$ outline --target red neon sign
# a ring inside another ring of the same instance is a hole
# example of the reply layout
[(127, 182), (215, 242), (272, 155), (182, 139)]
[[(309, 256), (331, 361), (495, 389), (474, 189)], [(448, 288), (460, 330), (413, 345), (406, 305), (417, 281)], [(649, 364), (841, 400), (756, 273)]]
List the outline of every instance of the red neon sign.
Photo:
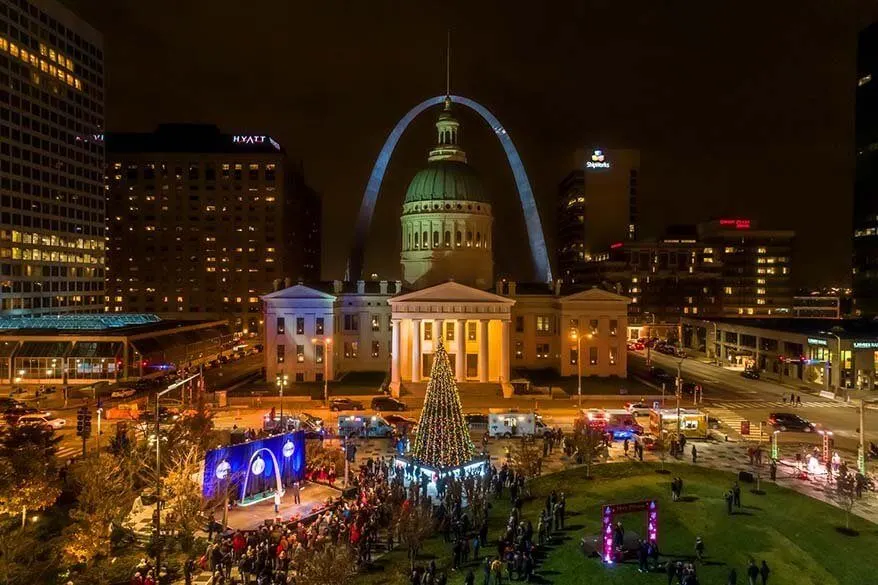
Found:
[(736, 229), (750, 229), (751, 225), (751, 221), (748, 219), (720, 219), (718, 223), (722, 226), (726, 226), (733, 227)]
[(618, 242), (615, 243), (611, 244), (610, 248), (613, 249), (617, 249), (622, 247), (624, 243)]

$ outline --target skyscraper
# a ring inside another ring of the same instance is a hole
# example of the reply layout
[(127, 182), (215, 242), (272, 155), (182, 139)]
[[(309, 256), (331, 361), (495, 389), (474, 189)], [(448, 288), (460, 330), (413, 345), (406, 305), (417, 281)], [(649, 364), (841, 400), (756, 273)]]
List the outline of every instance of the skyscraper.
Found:
[(868, 315), (878, 314), (878, 22), (863, 30), (859, 36), (857, 63), (856, 113), (855, 128), (856, 168), (853, 213), (853, 287), (855, 310)]
[(104, 150), (104, 75), (102, 35), (55, 0), (1, 0), (0, 5), (0, 314), (42, 314), (102, 311), (104, 304), (105, 237)]
[(260, 296), (275, 290), (284, 280), (318, 280), (320, 275), (320, 199), (305, 183), (300, 169), (292, 164), (282, 146), (270, 136), (222, 134), (216, 126), (197, 124), (164, 124), (153, 133), (111, 133), (107, 135), (109, 244), (108, 310), (115, 312), (152, 312), (179, 317), (230, 317), (238, 331), (260, 332)]
[(566, 282), (578, 282), (584, 263), (609, 249), (613, 244), (637, 238), (637, 200), (640, 165), (640, 154), (638, 150), (593, 148), (586, 150), (578, 150), (574, 155), (574, 169), (562, 182), (559, 187), (558, 216), (557, 220), (558, 272)]

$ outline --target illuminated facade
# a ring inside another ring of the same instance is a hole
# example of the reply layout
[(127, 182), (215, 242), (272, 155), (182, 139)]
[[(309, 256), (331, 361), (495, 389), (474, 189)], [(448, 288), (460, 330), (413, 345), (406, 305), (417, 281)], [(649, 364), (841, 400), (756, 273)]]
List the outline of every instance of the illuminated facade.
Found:
[(792, 315), (793, 299), (790, 275), (793, 231), (756, 229), (748, 219), (722, 219), (693, 226), (676, 226), (664, 237), (656, 241), (634, 241), (614, 244), (596, 260), (585, 264), (580, 277), (582, 283), (603, 286), (630, 297), (629, 313), (633, 324), (641, 325), (678, 323), (681, 316), (727, 317), (787, 317)]
[(278, 288), (285, 279), (317, 280), (320, 272), (320, 200), (305, 184), (301, 173), (288, 159), (282, 147), (272, 137), (222, 134), (214, 125), (163, 125), (150, 134), (111, 134), (107, 135), (108, 167), (109, 270), (106, 302), (110, 312), (153, 312), (178, 318), (231, 318), (236, 331), (261, 332), (262, 311), (260, 296)]
[(0, 315), (30, 315), (103, 311), (105, 268), (105, 197), (103, 181), (104, 157), (104, 92), (102, 35), (54, 0), (32, 0), (0, 4), (0, 166)]
[[(268, 381), (283, 373), (293, 382), (323, 381), (353, 371), (385, 371), (392, 391), (398, 394), (402, 386), (428, 383), (437, 341), (442, 338), (457, 382), (499, 385), (507, 397), (512, 393), (511, 379), (515, 370), (554, 369), (564, 376), (575, 375), (581, 365), (583, 376), (626, 376), (627, 297), (596, 289), (570, 295), (562, 291), (560, 283), (521, 284), (499, 280), (490, 291), (493, 274), (492, 209), (477, 177), (468, 165), (458, 137), (459, 124), (451, 113), (452, 103), (466, 98), (446, 99), (437, 123), (438, 139), (430, 154), (427, 167), (416, 174), (408, 188), (401, 216), (402, 241), (400, 282), (369, 281), (299, 284), (265, 295), (265, 370)], [(580, 346), (584, 357), (580, 365)]]
[(558, 274), (568, 283), (580, 282), (585, 263), (596, 259), (612, 245), (621, 242), (635, 240), (637, 236), (638, 212), (637, 201), (640, 166), (640, 151), (630, 149), (611, 149), (594, 148), (586, 150), (577, 150), (574, 155), (574, 170), (559, 184), (557, 222), (557, 248)]

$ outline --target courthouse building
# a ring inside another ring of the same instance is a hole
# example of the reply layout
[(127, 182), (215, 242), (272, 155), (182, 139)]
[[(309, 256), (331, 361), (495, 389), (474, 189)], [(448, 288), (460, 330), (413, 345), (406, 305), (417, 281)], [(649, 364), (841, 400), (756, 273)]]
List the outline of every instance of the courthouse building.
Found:
[(266, 348), (266, 375), (269, 381), (284, 373), (292, 382), (319, 381), (355, 371), (385, 371), (395, 394), (405, 385), (427, 383), (437, 343), (443, 340), (458, 382), (500, 384), (508, 395), (514, 373), (530, 369), (555, 369), (562, 375), (575, 375), (581, 362), (583, 376), (626, 376), (627, 298), (598, 288), (567, 295), (559, 283), (515, 283), (494, 277), (491, 203), (476, 172), (470, 167), (459, 141), (459, 126), (448, 99), (437, 121), (438, 141), (429, 154), (426, 167), (415, 175), (407, 190), (401, 214), (401, 281), (375, 281), (304, 283), (263, 295)]

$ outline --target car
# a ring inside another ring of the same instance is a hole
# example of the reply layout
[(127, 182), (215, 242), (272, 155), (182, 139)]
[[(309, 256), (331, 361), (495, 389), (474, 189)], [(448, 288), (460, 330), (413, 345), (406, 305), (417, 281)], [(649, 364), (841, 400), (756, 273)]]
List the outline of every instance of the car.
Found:
[(758, 380), (760, 379), (760, 374), (758, 370), (752, 369), (745, 369), (741, 374), (741, 376), (749, 379)]
[(630, 402), (625, 405), (626, 410), (631, 414), (635, 416), (648, 416), (651, 410), (651, 406), (644, 402)]
[(790, 431), (813, 432), (815, 429), (815, 425), (809, 421), (795, 414), (779, 412), (769, 414), (768, 422), (777, 429), (781, 431)]
[(383, 411), (405, 411), (408, 407), (404, 402), (388, 396), (380, 396), (374, 398), (371, 402), (371, 408), (378, 412)]
[(0, 409), (6, 410), (12, 408), (23, 408), (23, 403), (13, 398), (9, 397), (0, 397)]
[(660, 368), (656, 367), (651, 367), (649, 373), (650, 377), (656, 381), (660, 383), (675, 383), (676, 379), (675, 376)]
[(338, 412), (344, 410), (364, 410), (364, 406), (361, 402), (346, 398), (333, 398), (330, 403), (330, 410)]
[(132, 388), (119, 388), (111, 393), (111, 398), (127, 398), (136, 395), (136, 390)]
[(21, 417), (29, 415), (48, 415), (49, 412), (30, 407), (14, 407), (4, 410), (4, 418), (8, 424), (16, 424)]
[(653, 435), (649, 434), (645, 434), (639, 436), (637, 440), (641, 443), (644, 449), (649, 451), (653, 451), (657, 449), (659, 445), (658, 439)]
[(473, 414), (466, 414), (464, 418), (470, 431), (486, 431), (488, 426), (488, 414), (471, 413)]
[(323, 426), (323, 419), (305, 412), (302, 412), (297, 415), (299, 419), (315, 427), (319, 428)]
[(220, 355), (217, 359), (218, 363), (225, 364), (229, 362), (229, 357), (225, 355)]
[(66, 419), (55, 417), (48, 413), (44, 414), (30, 414), (24, 415), (18, 418), (17, 424), (22, 425), (26, 425), (45, 426), (56, 430), (66, 426)]
[(382, 416), (386, 422), (396, 428), (400, 432), (408, 433), (417, 423), (417, 420), (412, 418), (397, 414), (386, 414)]

